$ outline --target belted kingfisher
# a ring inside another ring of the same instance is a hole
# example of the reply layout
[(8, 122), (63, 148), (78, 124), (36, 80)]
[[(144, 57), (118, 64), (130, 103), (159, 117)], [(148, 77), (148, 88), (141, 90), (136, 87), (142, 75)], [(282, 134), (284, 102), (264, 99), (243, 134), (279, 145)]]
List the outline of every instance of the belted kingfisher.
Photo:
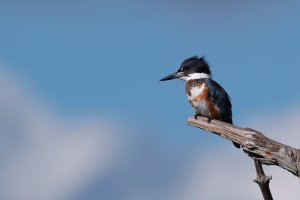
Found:
[[(193, 56), (184, 60), (181, 65), (178, 71), (163, 78), (159, 81), (165, 81), (175, 79), (180, 79), (186, 81), (186, 85), (185, 90), (189, 102), (194, 109), (196, 114), (194, 116), (196, 120), (198, 116), (203, 116), (208, 118), (208, 124), (213, 119), (215, 119), (232, 124), (232, 109), (231, 100), (229, 96), (225, 90), (215, 81), (211, 78), (212, 76), (208, 62), (206, 61), (204, 57)], [(233, 144), (238, 148), (240, 148), (240, 145), (236, 143)]]

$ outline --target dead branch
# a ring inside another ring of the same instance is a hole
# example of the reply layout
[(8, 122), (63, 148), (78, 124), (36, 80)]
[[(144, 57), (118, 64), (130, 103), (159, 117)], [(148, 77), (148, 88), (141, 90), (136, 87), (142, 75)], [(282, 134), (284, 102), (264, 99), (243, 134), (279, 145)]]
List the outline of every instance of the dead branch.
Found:
[(188, 123), (193, 126), (200, 128), (218, 135), (226, 139), (239, 144), (242, 146), (244, 152), (249, 156), (254, 159), (255, 166), (257, 177), (254, 181), (258, 184), (261, 190), (264, 200), (273, 200), (273, 198), (269, 187), (269, 183), (272, 177), (270, 176), (266, 176), (263, 171), (262, 164), (269, 165), (275, 165), (280, 167), (290, 172), (299, 178), (300, 172), (299, 168), (300, 164), (300, 150), (286, 145), (273, 140), (265, 136), (261, 132), (248, 128), (243, 128), (239, 127), (223, 122), (216, 120), (212, 120), (209, 124), (206, 117), (198, 117), (197, 120), (193, 117), (188, 119)]
[(267, 137), (260, 132), (249, 128), (243, 128), (239, 127), (226, 123), (217, 120), (213, 120), (209, 123), (207, 123), (207, 118), (199, 116), (197, 120), (192, 117), (188, 119), (188, 123), (193, 126), (199, 128), (203, 129), (207, 131), (212, 132), (226, 139), (237, 143), (241, 145), (243, 149), (251, 158), (259, 160), (261, 164), (268, 165), (275, 165), (280, 167), (290, 172), (296, 176), (300, 178), (300, 150), (286, 145), (273, 140)]
[(261, 164), (260, 161), (255, 158), (254, 160), (255, 166), (257, 177), (254, 181), (255, 182), (258, 184), (261, 190), (263, 196), (265, 200), (273, 200), (273, 199), (269, 186), (270, 180), (273, 178), (270, 176), (266, 176), (264, 172)]

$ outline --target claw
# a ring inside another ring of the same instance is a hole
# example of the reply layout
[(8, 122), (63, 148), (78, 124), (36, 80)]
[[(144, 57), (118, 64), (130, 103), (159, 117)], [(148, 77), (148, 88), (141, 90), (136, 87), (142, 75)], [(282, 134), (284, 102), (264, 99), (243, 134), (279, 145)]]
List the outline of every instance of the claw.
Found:
[(208, 117), (207, 123), (210, 123), (212, 119), (211, 117)]

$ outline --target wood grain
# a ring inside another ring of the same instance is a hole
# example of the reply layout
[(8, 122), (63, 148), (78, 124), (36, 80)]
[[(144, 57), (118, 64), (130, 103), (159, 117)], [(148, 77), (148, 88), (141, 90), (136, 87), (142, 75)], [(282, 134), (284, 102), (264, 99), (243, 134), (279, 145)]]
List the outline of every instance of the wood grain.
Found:
[(193, 116), (188, 119), (188, 124), (201, 129), (211, 132), (220, 136), (226, 139), (237, 143), (241, 145), (244, 152), (248, 154), (251, 158), (259, 160), (261, 164), (268, 165), (274, 165), (282, 168), (290, 172), (295, 176), (300, 177), (300, 150), (281, 143), (271, 139), (266, 136), (260, 132), (253, 129), (247, 128), (243, 128), (230, 124), (216, 120), (213, 120), (209, 123), (207, 123), (207, 118), (199, 116), (196, 121)]

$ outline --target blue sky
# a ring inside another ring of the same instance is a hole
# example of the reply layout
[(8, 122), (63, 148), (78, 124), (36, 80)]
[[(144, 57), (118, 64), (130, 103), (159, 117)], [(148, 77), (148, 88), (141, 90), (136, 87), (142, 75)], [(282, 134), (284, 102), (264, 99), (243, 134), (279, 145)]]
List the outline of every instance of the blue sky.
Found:
[[(194, 55), (205, 55), (211, 64), (215, 79), (224, 85), (232, 97), (235, 113), (243, 118), (263, 108), (269, 109), (286, 104), (300, 96), (293, 91), (297, 89), (297, 71), (299, 44), (299, 29), (297, 25), (299, 18), (294, 4), (286, 5), (277, 3), (272, 6), (264, 5), (257, 6), (253, 3), (246, 4), (230, 2), (226, 5), (210, 3), (191, 3), (175, 2), (171, 6), (170, 2), (159, 3), (133, 2), (124, 3), (116, 2), (102, 2), (75, 3), (71, 6), (68, 2), (62, 3), (33, 3), (28, 5), (24, 3), (4, 5), (1, 12), (1, 57), (3, 61), (27, 78), (39, 94), (66, 112), (107, 112), (118, 111), (117, 115), (144, 115), (153, 118), (159, 112), (160, 114), (184, 116), (191, 112), (185, 102), (182, 82), (162, 84), (157, 82), (160, 77), (175, 70), (184, 58)], [(277, 94), (277, 90), (285, 90), (287, 84), (290, 98), (281, 98)], [(284, 79), (285, 83), (274, 86), (274, 80), (280, 81)], [(255, 91), (260, 98), (259, 102), (254, 97)], [(290, 77), (286, 81), (282, 76)], [(165, 112), (160, 111), (165, 107)]]
[(208, 145), (225, 145), (222, 140), (207, 134), (198, 134), (199, 130), (186, 125), (186, 120), (193, 112), (185, 97), (183, 81), (163, 82), (157, 81), (162, 77), (177, 70), (182, 60), (193, 55), (205, 55), (212, 68), (214, 79), (224, 86), (232, 98), (234, 122), (246, 126), (250, 120), (265, 113), (274, 113), (299, 102), (300, 96), (299, 66), (300, 36), (298, 2), (274, 2), (270, 3), (248, 2), (168, 1), (131, 1), (125, 2), (117, 1), (54, 2), (48, 1), (27, 3), (15, 1), (3, 3), (0, 9), (0, 61), (4, 67), (23, 81), (37, 99), (61, 116), (70, 119), (85, 116), (99, 116), (115, 122), (121, 121), (141, 131), (142, 138), (148, 138), (151, 134), (163, 146), (170, 141), (175, 143), (170, 146), (174, 152), (167, 156), (184, 155), (196, 146), (204, 149)]

